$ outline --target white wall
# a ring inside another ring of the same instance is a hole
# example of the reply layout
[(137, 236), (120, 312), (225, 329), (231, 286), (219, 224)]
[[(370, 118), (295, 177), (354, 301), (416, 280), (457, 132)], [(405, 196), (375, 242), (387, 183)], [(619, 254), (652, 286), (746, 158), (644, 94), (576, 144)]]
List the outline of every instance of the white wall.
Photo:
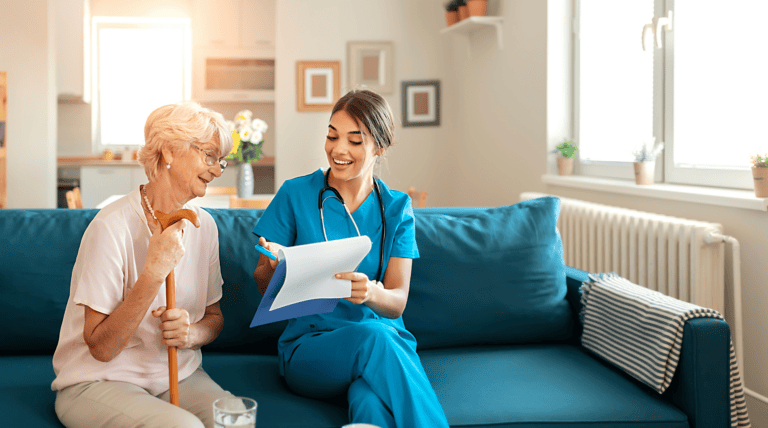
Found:
[(7, 152), (7, 187), (9, 208), (54, 208), (56, 204), (56, 131), (57, 124), (56, 103), (55, 24), (55, 9), (54, 0), (32, 0), (26, 1), (0, 0), (0, 70), (7, 72), (8, 80)]
[(546, 118), (547, 96), (547, 6), (545, 1), (535, 0), (489, 1), (489, 15), (503, 16), (503, 50), (497, 50), (495, 31), (490, 28), (481, 30), (469, 39), (455, 37), (450, 68), (455, 74), (455, 90), (457, 95), (454, 107), (456, 120), (455, 145), (452, 155), (455, 159), (449, 205), (474, 206), (496, 206), (516, 203), (521, 190), (543, 190), (540, 177), (546, 163), (545, 143), (547, 137)]
[[(433, 0), (371, 0), (361, 1), (339, 0), (277, 0), (276, 100), (276, 138), (279, 143), (276, 148), (276, 188), (288, 179), (307, 174), (328, 164), (323, 150), (330, 112), (298, 112), (296, 104), (296, 62), (300, 60), (341, 60), (341, 95), (351, 89), (347, 82), (348, 63), (346, 58), (348, 41), (392, 41), (394, 45), (395, 69), (395, 89), (393, 94), (383, 95), (392, 108), (396, 121), (396, 140), (388, 155), (388, 159), (377, 173), (394, 189), (404, 190), (411, 186), (428, 190), (430, 204), (450, 204), (451, 193), (444, 177), (453, 157), (450, 110), (455, 100), (455, 89), (448, 79), (450, 41), (439, 33), (445, 22), (441, 3)], [(402, 128), (400, 86), (402, 80), (437, 79), (441, 81), (441, 127)]]

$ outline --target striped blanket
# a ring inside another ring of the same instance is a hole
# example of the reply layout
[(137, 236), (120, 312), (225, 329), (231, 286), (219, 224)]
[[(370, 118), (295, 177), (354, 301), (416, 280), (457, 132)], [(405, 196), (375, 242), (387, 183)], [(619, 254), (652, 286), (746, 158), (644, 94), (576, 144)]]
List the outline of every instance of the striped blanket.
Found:
[[(583, 326), (582, 345), (660, 393), (664, 392), (670, 384), (678, 363), (682, 341), (684, 324), (688, 319), (703, 317), (723, 319), (722, 315), (716, 311), (684, 302), (632, 283), (616, 274), (590, 275), (591, 281), (585, 281), (582, 286), (582, 309), (580, 315)], [(734, 349), (731, 342), (730, 351), (730, 397), (731, 427), (751, 427)]]

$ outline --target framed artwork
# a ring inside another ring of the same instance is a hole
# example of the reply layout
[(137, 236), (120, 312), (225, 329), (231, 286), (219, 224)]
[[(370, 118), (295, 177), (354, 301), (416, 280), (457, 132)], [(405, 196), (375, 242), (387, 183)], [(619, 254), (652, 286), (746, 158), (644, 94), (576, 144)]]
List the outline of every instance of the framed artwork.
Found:
[(440, 84), (439, 80), (423, 80), (419, 81), (402, 81), (402, 108), (403, 116), (402, 127), (427, 126), (440, 126)]
[(340, 97), (340, 61), (297, 61), (297, 111), (331, 111), (335, 103)]
[(392, 94), (394, 90), (394, 44), (390, 42), (347, 42), (348, 83), (351, 89), (364, 85), (380, 94)]

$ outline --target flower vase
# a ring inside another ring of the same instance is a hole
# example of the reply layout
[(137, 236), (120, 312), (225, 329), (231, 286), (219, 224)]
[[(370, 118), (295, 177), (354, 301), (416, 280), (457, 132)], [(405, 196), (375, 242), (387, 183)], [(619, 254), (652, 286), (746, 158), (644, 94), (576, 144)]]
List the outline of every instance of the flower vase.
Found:
[(654, 184), (655, 162), (635, 162), (634, 165), (635, 180), (637, 185), (649, 185)]
[(254, 188), (254, 176), (252, 167), (250, 163), (246, 162), (239, 165), (237, 172), (237, 194), (238, 198), (250, 198), (253, 196)]
[(762, 167), (752, 167), (752, 172), (754, 185), (755, 197), (768, 197), (768, 168)]

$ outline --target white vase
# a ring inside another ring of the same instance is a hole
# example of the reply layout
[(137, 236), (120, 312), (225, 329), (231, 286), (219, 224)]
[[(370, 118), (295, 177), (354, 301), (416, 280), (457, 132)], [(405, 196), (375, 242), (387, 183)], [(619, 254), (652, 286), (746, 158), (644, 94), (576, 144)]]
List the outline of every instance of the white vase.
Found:
[(253, 196), (254, 188), (254, 178), (252, 166), (250, 163), (244, 163), (239, 165), (237, 171), (237, 194), (238, 198), (250, 198)]

